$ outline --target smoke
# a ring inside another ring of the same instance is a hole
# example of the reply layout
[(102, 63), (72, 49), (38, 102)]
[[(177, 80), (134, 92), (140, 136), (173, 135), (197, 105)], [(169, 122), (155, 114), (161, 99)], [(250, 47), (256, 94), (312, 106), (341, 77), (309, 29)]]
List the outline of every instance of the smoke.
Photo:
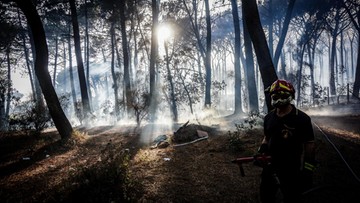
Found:
[(335, 116), (354, 115), (360, 115), (360, 109), (359, 104), (343, 104), (339, 105), (323, 106), (318, 107), (302, 109), (303, 110), (309, 115), (312, 116)]

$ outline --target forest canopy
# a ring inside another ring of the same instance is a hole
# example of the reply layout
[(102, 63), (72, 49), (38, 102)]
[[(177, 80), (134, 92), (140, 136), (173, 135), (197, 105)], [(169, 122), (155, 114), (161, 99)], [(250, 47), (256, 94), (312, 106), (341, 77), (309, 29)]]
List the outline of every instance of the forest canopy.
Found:
[[(351, 94), (353, 98), (359, 98), (360, 80), (360, 14), (360, 3), (356, 0), (318, 0), (309, 2), (305, 0), (263, 0), (259, 1), (213, 0), (159, 0), (125, 0), (121, 1), (111, 0), (67, 0), (21, 1), (0, 0), (0, 130), (34, 129), (39, 131), (53, 125), (64, 130), (60, 135), (67, 137), (72, 131), (71, 126), (88, 125), (116, 124), (120, 122), (129, 122), (138, 125), (145, 122), (179, 122), (211, 116), (244, 115), (254, 112), (266, 112), (269, 107), (266, 103), (264, 90), (276, 78), (286, 79), (294, 84), (296, 91), (295, 104), (300, 107), (317, 106), (336, 101), (343, 95)], [(251, 26), (257, 21), (261, 29)]]

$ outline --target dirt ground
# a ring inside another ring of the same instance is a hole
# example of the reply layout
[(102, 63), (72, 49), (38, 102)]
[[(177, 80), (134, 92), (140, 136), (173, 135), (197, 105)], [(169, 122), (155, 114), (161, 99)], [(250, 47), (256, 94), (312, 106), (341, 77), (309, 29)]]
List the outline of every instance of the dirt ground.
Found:
[[(239, 157), (253, 156), (263, 136), (261, 127), (250, 130), (244, 129), (229, 131), (224, 131), (207, 126), (201, 126), (203, 131), (207, 132), (209, 137), (188, 145), (178, 146), (171, 142), (169, 146), (164, 145), (160, 148), (141, 144), (142, 137), (141, 130), (136, 130), (131, 126), (104, 126), (88, 129), (77, 129), (87, 134), (77, 136), (69, 142), (62, 142), (56, 131), (49, 131), (37, 136), (25, 133), (0, 134), (0, 202), (161, 202), (259, 202), (258, 191), (261, 169), (253, 164), (244, 164), (245, 178), (240, 175), (239, 167), (230, 161)], [(304, 195), (306, 202), (357, 202), (360, 190), (360, 183), (355, 178), (327, 139), (331, 140), (342, 154), (355, 175), (360, 176), (360, 164), (358, 155), (360, 151), (360, 116), (343, 116), (339, 117), (319, 116), (313, 116), (316, 139), (318, 167), (314, 175), (314, 190)], [(170, 137), (173, 133), (162, 132)]]

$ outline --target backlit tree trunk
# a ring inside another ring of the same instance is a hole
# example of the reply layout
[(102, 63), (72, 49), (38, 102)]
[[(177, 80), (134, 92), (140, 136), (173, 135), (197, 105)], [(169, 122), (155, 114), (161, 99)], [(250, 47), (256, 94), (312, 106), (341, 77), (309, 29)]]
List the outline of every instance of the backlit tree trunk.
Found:
[(31, 1), (15, 0), (17, 4), (24, 13), (26, 17), (32, 33), (34, 37), (34, 44), (36, 52), (35, 68), (35, 72), (39, 80), (40, 85), (49, 109), (50, 114), (59, 133), (62, 139), (69, 138), (73, 130), (71, 125), (61, 108), (60, 103), (56, 94), (54, 87), (52, 86), (51, 79), (50, 75), (48, 71), (48, 49), (47, 47), (45, 33), (39, 16), (34, 5), (33, 5)]
[(248, 83), (248, 87), (249, 103), (249, 108), (250, 112), (258, 112), (258, 97), (255, 78), (255, 73), (253, 57), (253, 51), (250, 37), (249, 32), (245, 23), (243, 21), (244, 33), (244, 40), (246, 60), (246, 71)]
[(209, 0), (205, 0), (206, 26), (207, 33), (206, 40), (206, 47), (205, 66), (206, 73), (205, 84), (205, 107), (210, 107), (211, 105), (211, 26), (210, 15)]
[[(262, 79), (265, 91), (268, 87), (270, 87), (272, 83), (278, 79), (271, 57), (265, 35), (261, 25), (259, 14), (256, 2), (255, 0), (242, 0), (243, 12), (243, 16), (249, 32), (257, 58)], [(272, 109), (271, 100), (270, 96), (266, 91), (265, 94), (266, 106), (268, 111)]]
[(243, 113), (242, 107), (241, 90), (241, 81), (240, 52), (241, 48), (240, 35), (240, 27), (237, 2), (236, 0), (231, 0), (232, 11), (235, 39), (234, 63), (235, 81), (235, 114), (239, 114)]
[(87, 88), (85, 75), (84, 68), (81, 51), (79, 28), (76, 9), (75, 0), (69, 0), (71, 12), (74, 38), (75, 52), (76, 57), (77, 61), (78, 76), (79, 78), (80, 87), (82, 102), (83, 116), (87, 119), (88, 115), (90, 112), (90, 106), (88, 92)]
[(150, 116), (150, 120), (153, 121), (155, 120), (156, 115), (155, 115), (157, 107), (157, 91), (155, 90), (156, 82), (156, 62), (158, 55), (158, 42), (157, 38), (156, 31), (158, 24), (158, 14), (159, 16), (158, 0), (152, 0), (152, 26), (151, 43), (150, 64), (149, 70), (150, 82), (150, 100), (151, 98), (150, 105), (150, 113), (149, 111)]
[(120, 1), (120, 23), (122, 42), (123, 57), (124, 67), (124, 79), (125, 93), (126, 99), (125, 97), (126, 103), (126, 108), (129, 114), (130, 109), (129, 108), (130, 105), (132, 100), (131, 92), (130, 73), (130, 64), (128, 47), (128, 43), (126, 29), (125, 5), (125, 1), (123, 0), (124, 1)]

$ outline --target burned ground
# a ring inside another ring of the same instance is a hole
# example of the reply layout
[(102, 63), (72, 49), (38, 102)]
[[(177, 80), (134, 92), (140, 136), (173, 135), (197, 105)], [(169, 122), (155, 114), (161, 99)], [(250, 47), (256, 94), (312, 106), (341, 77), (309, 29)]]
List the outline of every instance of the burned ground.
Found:
[[(250, 130), (242, 129), (232, 131), (210, 130), (210, 127), (199, 129), (208, 132), (208, 138), (188, 145), (177, 146), (171, 140), (169, 146), (165, 148), (151, 148), (151, 144), (145, 145), (139, 143), (140, 131), (130, 126), (113, 127), (107, 126), (89, 129), (81, 129), (86, 135), (79, 135), (70, 141), (65, 143), (61, 141), (59, 135), (54, 131), (45, 132), (38, 136), (22, 133), (1, 134), (0, 141), (1, 158), (0, 169), (0, 198), (2, 202), (259, 202), (258, 196), (261, 168), (248, 164), (244, 165), (245, 177), (241, 177), (238, 166), (230, 162), (235, 158), (245, 156), (253, 156), (262, 138), (262, 131), (261, 127)], [(359, 126), (360, 116), (325, 117), (313, 116), (316, 139), (318, 168), (315, 172), (314, 191), (310, 191), (306, 196), (307, 202), (354, 202), (360, 191), (359, 183), (349, 171), (337, 153), (330, 144), (322, 132), (328, 135), (342, 153), (345, 159), (351, 167), (355, 174), (359, 175), (360, 167), (358, 155), (360, 151), (360, 131)]]

